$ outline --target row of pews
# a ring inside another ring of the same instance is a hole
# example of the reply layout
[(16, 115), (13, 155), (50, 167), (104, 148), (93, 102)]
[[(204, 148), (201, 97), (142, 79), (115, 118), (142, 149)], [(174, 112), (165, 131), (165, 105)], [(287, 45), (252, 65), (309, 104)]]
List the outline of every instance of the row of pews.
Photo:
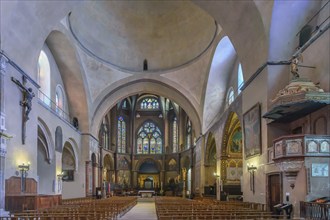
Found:
[(272, 214), (271, 212), (265, 211), (265, 206), (261, 204), (245, 202), (239, 202), (229, 201), (227, 202), (209, 199), (189, 200), (181, 198), (175, 197), (158, 197), (155, 201), (158, 220), (177, 220), (188, 219), (192, 220), (203, 219), (285, 219), (285, 216)]
[(19, 213), (11, 213), (10, 217), (0, 219), (7, 220), (72, 220), (114, 220), (123, 215), (133, 207), (137, 204), (137, 197), (112, 197), (104, 199), (82, 198), (68, 199), (62, 200), (62, 204), (51, 208), (35, 210), (27, 210), (23, 212)]

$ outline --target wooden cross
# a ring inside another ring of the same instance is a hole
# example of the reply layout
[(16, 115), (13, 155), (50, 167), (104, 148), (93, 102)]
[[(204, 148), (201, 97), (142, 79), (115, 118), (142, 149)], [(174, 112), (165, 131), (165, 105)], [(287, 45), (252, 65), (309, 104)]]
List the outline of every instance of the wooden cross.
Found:
[(29, 114), (32, 109), (32, 100), (35, 95), (32, 90), (32, 88), (28, 88), (26, 85), (26, 83), (27, 81), (25, 76), (23, 76), (22, 79), (22, 83), (18, 80), (13, 77), (11, 77), (11, 80), (18, 86), (22, 93), (23, 94), (22, 101), (20, 101), (20, 105), (22, 106), (22, 142), (23, 146), (25, 144), (26, 132), (26, 123), (29, 119)]

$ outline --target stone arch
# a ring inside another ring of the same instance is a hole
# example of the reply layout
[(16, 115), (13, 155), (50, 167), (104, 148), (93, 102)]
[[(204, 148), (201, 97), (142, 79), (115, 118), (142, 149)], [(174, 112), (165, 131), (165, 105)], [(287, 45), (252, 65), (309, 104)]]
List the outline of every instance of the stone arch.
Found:
[[(214, 18), (221, 27), (221, 28), (231, 40), (239, 57), (241, 58), (242, 66), (244, 70), (244, 79), (248, 79), (262, 64), (267, 56), (268, 50), (268, 32), (264, 25), (261, 15), (256, 3), (252, 0), (247, 0), (238, 5), (235, 1), (203, 1), (193, 0), (193, 2), (204, 10)], [(249, 36), (250, 41), (248, 43), (245, 37), (242, 37), (243, 32), (245, 36)], [(251, 52), (257, 56), (251, 57), (250, 55)], [(239, 22), (233, 22), (233, 20), (237, 21)]]
[(65, 143), (71, 144), (70, 145), (72, 149), (72, 152), (75, 159), (75, 171), (78, 171), (79, 161), (78, 151), (79, 151), (77, 142), (72, 138), (69, 138)]
[[(148, 93), (158, 95), (172, 100), (183, 108), (188, 115), (192, 122), (193, 127), (196, 133), (199, 134), (201, 125), (200, 118), (197, 109), (197, 103), (193, 103), (189, 100), (194, 100), (194, 98), (190, 98), (186, 96), (176, 89), (182, 87), (179, 85), (174, 85), (175, 83), (168, 81), (164, 78), (165, 83), (157, 80), (151, 79), (145, 79), (133, 81), (124, 83), (122, 80), (118, 83), (123, 83), (115, 88), (109, 87), (103, 91), (101, 95), (95, 100), (96, 105), (92, 119), (92, 123), (91, 128), (93, 134), (97, 135), (98, 129), (102, 123), (102, 119), (110, 110), (113, 107), (119, 102), (124, 99), (130, 96), (141, 93)], [(185, 93), (189, 97), (189, 92), (185, 91)], [(169, 86), (170, 83), (173, 86)]]
[(208, 135), (207, 142), (206, 141), (205, 160), (205, 186), (213, 186), (214, 182), (216, 182), (216, 177), (214, 174), (218, 175), (217, 166), (217, 150), (215, 138), (213, 133), (211, 131)]
[(162, 166), (160, 162), (159, 161), (154, 159), (150, 157), (146, 158), (145, 158), (141, 160), (140, 160), (136, 163), (135, 170), (140, 170), (141, 165), (145, 163), (146, 162), (150, 161), (154, 163), (159, 171), (163, 170), (162, 169)]
[[(203, 122), (203, 131), (207, 130), (215, 123), (214, 119), (219, 112), (223, 109), (226, 104), (226, 100), (227, 92), (229, 89), (227, 84), (231, 76), (234, 65), (237, 59), (237, 54), (231, 40), (228, 36), (222, 36), (219, 40), (216, 46), (210, 66), (207, 82), (205, 86), (204, 97)], [(233, 86), (232, 84), (228, 86)]]
[(52, 138), (51, 133), (48, 127), (44, 121), (40, 118), (38, 116), (38, 142), (42, 143), (42, 147), (43, 146), (46, 153), (46, 155), (48, 163), (51, 163), (54, 158), (54, 149), (55, 149)]
[(51, 162), (54, 158), (55, 153), (54, 152), (54, 146), (51, 140), (51, 134), (47, 126), (42, 119), (38, 118), (38, 131), (37, 154), (37, 163), (38, 189), (38, 193), (43, 194), (49, 194), (53, 192), (53, 185), (52, 183), (55, 177), (56, 171), (56, 163)]
[[(68, 106), (70, 106), (69, 112), (70, 112), (72, 117), (77, 117), (79, 121), (80, 130), (87, 131), (89, 126), (88, 113), (88, 105), (87, 101), (88, 97), (85, 90), (85, 81), (83, 77), (74, 46), (66, 35), (62, 32), (58, 30), (54, 30), (47, 36), (46, 42), (54, 58), (57, 65), (62, 78), (65, 89), (67, 96)], [(79, 100), (77, 97), (79, 93)]]
[(106, 153), (103, 159), (103, 180), (107, 182), (115, 182), (115, 173), (114, 160), (112, 155), (108, 153)]
[(64, 174), (63, 180), (70, 181), (74, 181), (74, 172), (77, 171), (77, 159), (76, 155), (74, 151), (74, 147), (72, 145), (69, 141), (66, 141), (64, 144), (63, 148), (62, 157), (62, 171)]
[(240, 183), (243, 172), (242, 168), (243, 164), (243, 154), (242, 156), (243, 148), (243, 136), (241, 123), (238, 116), (235, 112), (230, 112), (226, 121), (224, 128), (222, 141), (221, 146), (221, 179), (223, 183), (223, 190), (228, 193), (232, 194), (236, 194), (241, 192), (241, 183)]

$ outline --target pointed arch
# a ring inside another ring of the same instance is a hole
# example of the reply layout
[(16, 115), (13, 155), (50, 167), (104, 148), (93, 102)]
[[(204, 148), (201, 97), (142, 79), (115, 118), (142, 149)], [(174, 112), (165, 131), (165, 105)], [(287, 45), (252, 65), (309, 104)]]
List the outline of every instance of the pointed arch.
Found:
[(236, 187), (239, 193), (241, 188), (240, 182), (243, 171), (242, 170), (242, 166), (243, 158), (242, 154), (243, 140), (241, 123), (238, 116), (235, 112), (230, 112), (226, 121), (223, 133), (223, 137), (221, 145), (221, 178), (225, 186)]

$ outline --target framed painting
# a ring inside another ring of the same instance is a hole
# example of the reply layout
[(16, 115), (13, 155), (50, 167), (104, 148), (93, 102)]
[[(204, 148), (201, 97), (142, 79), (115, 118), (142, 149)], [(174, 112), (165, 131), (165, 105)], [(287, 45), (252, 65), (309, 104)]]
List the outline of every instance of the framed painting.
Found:
[(261, 154), (261, 114), (260, 105), (258, 102), (257, 104), (247, 111), (243, 116), (244, 138), (244, 142), (245, 158), (248, 158), (257, 155)]

